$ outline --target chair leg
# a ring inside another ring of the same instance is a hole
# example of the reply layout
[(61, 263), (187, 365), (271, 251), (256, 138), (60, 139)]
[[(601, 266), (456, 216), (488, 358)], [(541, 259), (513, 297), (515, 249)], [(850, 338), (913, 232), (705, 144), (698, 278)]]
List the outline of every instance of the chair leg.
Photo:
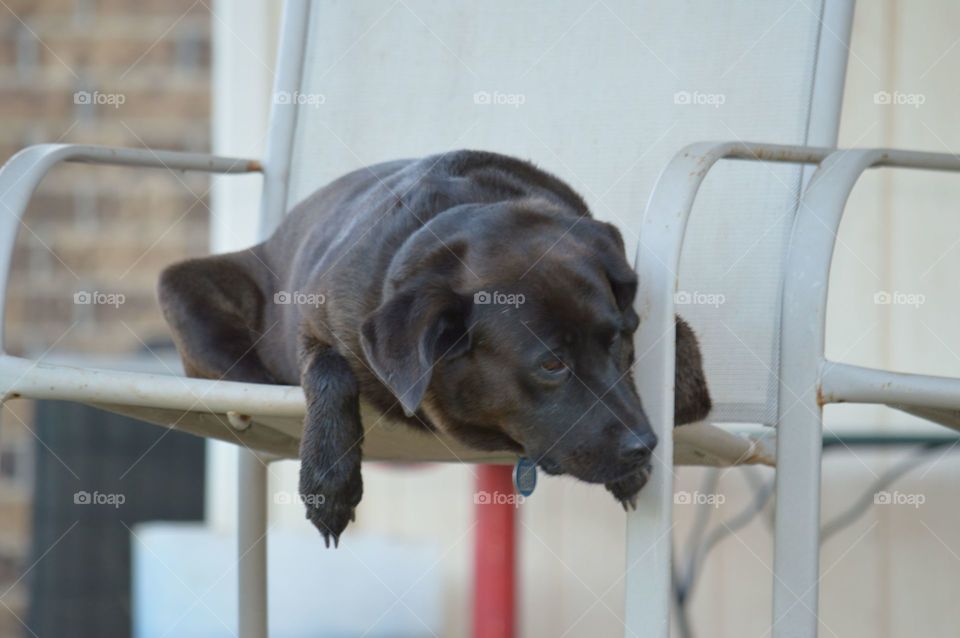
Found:
[(663, 379), (673, 379), (675, 350), (673, 332), (661, 328), (673, 324), (672, 309), (668, 308), (666, 313), (661, 313), (659, 325), (651, 318), (642, 326), (637, 351), (648, 353), (637, 371), (638, 388), (644, 400), (647, 415), (659, 439), (652, 461), (652, 474), (648, 483), (640, 492), (636, 510), (627, 513), (624, 637), (668, 638), (670, 634), (670, 605), (672, 589), (672, 551), (674, 458), (673, 453), (674, 395), (672, 385), (663, 383)]
[(239, 638), (267, 638), (267, 465), (252, 451), (240, 448), (238, 462), (238, 614)]
[[(666, 223), (652, 222), (649, 214), (644, 223), (645, 241), (661, 250), (637, 250), (637, 273), (644, 282), (635, 301), (638, 314), (645, 317), (635, 334), (635, 351), (637, 355), (634, 371), (638, 391), (643, 400), (648, 419), (659, 441), (652, 458), (652, 473), (649, 481), (639, 494), (636, 510), (627, 514), (624, 619), (624, 637), (670, 638), (670, 605), (672, 590), (672, 551), (674, 455), (673, 436), (675, 407), (674, 378), (676, 354), (676, 324), (673, 306), (675, 277), (668, 263), (676, 267), (679, 261), (679, 235), (670, 230), (676, 220)], [(681, 178), (688, 179), (685, 170)]]
[(818, 622), (821, 462), (822, 446), (822, 410), (814, 397), (805, 396), (781, 416), (777, 431), (776, 507), (772, 638), (813, 638), (817, 636)]
[(663, 461), (655, 462), (654, 472), (650, 482), (641, 493), (636, 510), (627, 514), (624, 636), (643, 636), (653, 638), (667, 638), (670, 633), (669, 617), (671, 588), (672, 514), (673, 495), (672, 478), (672, 450), (662, 451)]

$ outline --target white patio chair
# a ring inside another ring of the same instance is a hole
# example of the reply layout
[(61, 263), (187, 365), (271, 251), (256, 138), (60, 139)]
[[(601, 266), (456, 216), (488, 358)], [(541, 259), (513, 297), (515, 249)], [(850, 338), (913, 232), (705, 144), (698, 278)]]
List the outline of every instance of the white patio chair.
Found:
[[(819, 165), (804, 192), (782, 255), (783, 281), (776, 288), (776, 302), (768, 313), (779, 328), (779, 340), (765, 365), (777, 388), (771, 399), (777, 435), (777, 459), (773, 636), (817, 636), (818, 616), (822, 406), (835, 402), (884, 404), (954, 429), (960, 429), (960, 379), (892, 372), (830, 361), (824, 355), (826, 306), (830, 268), (844, 207), (859, 177), (869, 168), (881, 166), (960, 172), (960, 158), (954, 155), (882, 149), (849, 149), (832, 151), (817, 147), (767, 145), (735, 142), (695, 144), (678, 154), (664, 172), (651, 199), (644, 222), (644, 246), (638, 253), (638, 273), (650, 284), (643, 288), (640, 304), (649, 314), (638, 332), (638, 347), (650, 347), (651, 358), (637, 380), (644, 397), (656, 400), (657, 407), (647, 404), (654, 420), (672, 428), (672, 413), (673, 389), (660, 383), (663, 374), (672, 374), (674, 351), (671, 336), (678, 269), (683, 280), (681, 248), (690, 249), (688, 223), (696, 192), (714, 164), (723, 159)], [(739, 335), (734, 335), (744, 349), (750, 350)]]
[[(669, 623), (672, 473), (673, 462), (703, 464), (774, 463), (769, 437), (745, 436), (723, 423), (777, 425), (779, 457), (774, 637), (816, 635), (820, 405), (831, 400), (868, 401), (959, 410), (954, 383), (885, 375), (847, 366), (823, 366), (822, 318), (832, 238), (815, 224), (836, 228), (842, 206), (840, 175), (854, 175), (863, 162), (882, 161), (953, 168), (947, 157), (904, 154), (836, 154), (826, 160), (800, 202), (809, 170), (835, 147), (853, 0), (826, 1), (812, 8), (801, 2), (702, 4), (694, 16), (671, 2), (637, 4), (619, 0), (591, 4), (497, 0), (467, 11), (420, 0), (378, 6), (289, 0), (285, 8), (276, 73), (274, 99), (267, 156), (263, 161), (77, 145), (42, 145), (23, 150), (0, 170), (1, 223), (0, 300), (5, 289), (17, 225), (35, 188), (54, 163), (69, 161), (226, 173), (263, 172), (262, 234), (266, 235), (296, 201), (349, 165), (456, 148), (476, 139), (476, 146), (540, 159), (582, 191), (591, 205), (617, 200), (597, 215), (618, 224), (637, 253), (641, 279), (638, 384), (649, 415), (662, 437), (653, 476), (637, 511), (628, 516), (626, 635), (668, 636)], [(250, 638), (266, 636), (264, 543), (266, 498), (264, 460), (296, 456), (304, 407), (301, 389), (56, 366), (2, 354), (0, 360), (2, 397), (74, 400), (250, 448), (240, 468), (240, 636)], [(700, 334), (716, 408), (711, 422), (672, 430), (674, 294), (718, 291), (724, 271), (734, 272), (737, 285), (722, 287), (728, 298), (718, 309), (694, 304), (678, 308)], [(478, 453), (447, 439), (408, 431), (365, 408), (365, 458), (510, 463), (509, 455)], [(487, 82), (517, 77), (515, 59), (534, 63), (524, 78), (536, 85), (522, 115), (547, 132), (539, 134), (506, 109), (477, 112), (476, 95), (492, 99)], [(651, 191), (654, 173), (676, 149), (697, 139), (735, 137), (731, 144), (692, 146), (676, 157), (661, 176), (641, 223), (637, 196)], [(695, 107), (701, 90), (731, 106), (722, 116)], [(729, 162), (711, 172), (691, 216), (695, 195), (713, 163), (722, 158), (779, 163)], [(296, 95), (326, 95), (323, 118)], [(609, 198), (596, 194), (596, 175), (616, 179)], [(631, 61), (624, 78), (610, 71), (604, 60)], [(736, 137), (775, 142), (783, 146), (745, 144)], [(603, 36), (613, 28), (632, 45)], [(463, 121), (478, 120), (465, 140)], [(770, 229), (757, 241), (756, 224)], [(569, 25), (548, 34), (545, 25)]]

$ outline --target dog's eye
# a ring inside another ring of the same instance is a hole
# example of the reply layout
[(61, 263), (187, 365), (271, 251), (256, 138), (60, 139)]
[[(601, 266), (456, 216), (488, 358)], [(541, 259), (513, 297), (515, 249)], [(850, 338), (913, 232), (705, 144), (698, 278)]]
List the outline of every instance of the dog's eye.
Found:
[(551, 358), (543, 361), (540, 365), (541, 369), (549, 373), (556, 374), (565, 371), (567, 366), (560, 360), (556, 358)]

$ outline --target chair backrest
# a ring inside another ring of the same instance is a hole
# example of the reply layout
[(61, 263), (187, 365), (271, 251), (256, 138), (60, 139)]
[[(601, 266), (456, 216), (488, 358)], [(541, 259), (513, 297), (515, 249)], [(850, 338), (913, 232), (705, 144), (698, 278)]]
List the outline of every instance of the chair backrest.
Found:
[[(298, 90), (278, 98), (295, 111), (287, 197), (288, 208), (340, 174), (367, 164), (464, 148), (493, 150), (528, 158), (567, 181), (583, 195), (597, 217), (619, 225), (631, 256), (641, 239), (636, 235), (645, 204), (660, 170), (686, 143), (708, 140), (742, 140), (789, 144), (834, 145), (839, 108), (836, 94), (820, 104), (817, 85), (839, 70), (841, 86), (852, 3), (798, 2), (787, 0), (693, 3), (600, 0), (592, 4), (579, 2), (491, 0), (480, 5), (413, 0), (383, 3), (317, 2), (310, 5)], [(706, 180), (692, 217), (678, 281), (678, 311), (699, 333), (715, 402), (713, 420), (774, 423), (777, 410), (778, 335), (783, 253), (804, 175), (800, 167), (732, 162), (720, 164)], [(825, 46), (836, 50), (840, 41), (844, 55), (824, 56)]]

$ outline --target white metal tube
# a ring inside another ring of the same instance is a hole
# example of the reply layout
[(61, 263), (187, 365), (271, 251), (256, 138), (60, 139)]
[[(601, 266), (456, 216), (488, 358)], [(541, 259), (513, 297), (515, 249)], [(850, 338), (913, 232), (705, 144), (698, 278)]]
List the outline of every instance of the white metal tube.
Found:
[(21, 221), (31, 198), (40, 182), (53, 166), (61, 162), (74, 162), (197, 171), (235, 174), (261, 171), (260, 163), (256, 160), (213, 156), (207, 154), (70, 144), (41, 144), (25, 148), (9, 159), (0, 170), (0, 353), (3, 349), (6, 288), (8, 283), (13, 249)]
[[(267, 146), (264, 161), (264, 179), (259, 222), (259, 240), (265, 240), (281, 221), (287, 210), (287, 195), (298, 105), (295, 95), (300, 88), (309, 24), (310, 3), (306, 0), (287, 0), (283, 11), (269, 123)], [(239, 450), (240, 490), (238, 496), (238, 530), (241, 552), (249, 551), (240, 561), (246, 568), (239, 571), (239, 616), (240, 638), (265, 638), (267, 634), (267, 608), (268, 604), (266, 523), (268, 514), (266, 507), (267, 475), (265, 466), (247, 450)], [(249, 542), (254, 535), (260, 536), (261, 541), (249, 547)], [(285, 99), (280, 95), (286, 91)]]
[[(812, 81), (811, 97), (804, 145), (820, 147), (835, 147), (838, 139), (839, 123), (844, 91), (855, 0), (828, 0), (823, 3), (822, 14), (819, 24), (820, 31), (816, 48), (816, 61)], [(801, 193), (805, 189), (814, 170), (815, 166), (804, 166), (801, 180)]]
[[(776, 518), (774, 572), (773, 638), (811, 638), (817, 635), (817, 619), (819, 564), (819, 518), (822, 441), (822, 413), (815, 388), (819, 369), (818, 362), (823, 353), (823, 322), (825, 318), (825, 297), (822, 305), (805, 309), (805, 314), (792, 314), (807, 301), (796, 289), (807, 284), (826, 289), (826, 282), (804, 280), (810, 271), (796, 270), (810, 265), (810, 255), (796, 254), (787, 256), (785, 280), (797, 284), (788, 291), (786, 282), (781, 303), (781, 344), (777, 435)], [(805, 144), (833, 147), (837, 142), (854, 7), (854, 0), (836, 0), (823, 2)], [(802, 196), (795, 227), (803, 227), (814, 242), (819, 229), (808, 227), (819, 222), (804, 214)], [(806, 166), (801, 173), (800, 192), (804, 193), (812, 180), (813, 166)], [(800, 234), (795, 230), (793, 241)]]
[[(810, 206), (804, 195), (798, 213), (785, 264), (780, 333), (779, 412), (777, 426), (777, 460), (772, 635), (776, 638), (812, 638), (817, 635), (818, 619), (819, 539), (822, 432), (822, 413), (818, 398), (818, 376), (823, 353), (826, 290), (833, 244), (832, 225), (822, 220), (823, 207)], [(808, 192), (813, 191), (818, 179), (828, 170), (829, 158), (812, 177)]]
[(270, 235), (286, 214), (288, 206), (287, 197), (298, 109), (299, 105), (295, 95), (300, 90), (309, 24), (310, 4), (307, 0), (287, 0), (284, 6), (271, 108), (267, 147), (264, 161), (265, 175), (261, 206), (260, 234), (262, 240)]
[(823, 5), (813, 80), (811, 103), (807, 129), (806, 144), (812, 146), (835, 146), (838, 138), (840, 114), (842, 105), (849, 52), (849, 44), (855, 6), (855, 0), (826, 0)]
[(302, 417), (305, 412), (303, 392), (298, 386), (273, 386), (201, 379), (185, 380), (176, 376), (45, 364), (21, 358), (6, 356), (0, 370), (0, 385), (7, 394), (25, 396), (36, 399), (49, 399), (133, 406), (155, 405), (174, 410), (188, 410), (200, 408), (206, 411), (224, 413), (231, 411), (254, 415), (268, 414), (277, 416)]
[(266, 638), (268, 625), (267, 606), (267, 466), (253, 451), (238, 448), (238, 612), (239, 638)]
[(893, 372), (840, 363), (826, 362), (822, 376), (821, 403), (849, 402), (854, 403), (891, 404), (960, 410), (960, 379), (925, 375)]

